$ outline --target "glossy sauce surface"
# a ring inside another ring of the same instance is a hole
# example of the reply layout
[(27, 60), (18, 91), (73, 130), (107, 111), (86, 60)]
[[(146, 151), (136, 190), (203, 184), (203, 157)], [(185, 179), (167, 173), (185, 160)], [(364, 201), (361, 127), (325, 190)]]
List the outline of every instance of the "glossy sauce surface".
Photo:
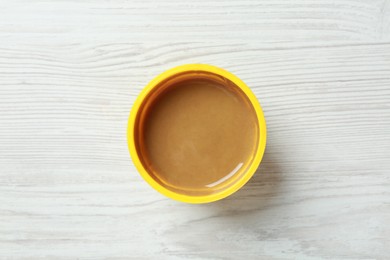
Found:
[(143, 148), (145, 160), (147, 167), (155, 179), (163, 185), (176, 192), (193, 195), (205, 195), (216, 191), (229, 185), (243, 173), (250, 162), (258, 141), (258, 128), (254, 110), (245, 96), (237, 87), (230, 82), (217, 82), (205, 79), (188, 79), (171, 85), (158, 96), (149, 107), (143, 123), (143, 136), (141, 141)]

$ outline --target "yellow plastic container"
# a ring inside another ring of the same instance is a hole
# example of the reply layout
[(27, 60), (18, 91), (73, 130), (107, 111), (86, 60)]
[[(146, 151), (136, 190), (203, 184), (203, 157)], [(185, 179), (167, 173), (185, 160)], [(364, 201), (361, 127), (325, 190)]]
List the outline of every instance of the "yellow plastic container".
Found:
[[(127, 136), (129, 150), (134, 164), (141, 175), (155, 190), (172, 199), (188, 203), (206, 203), (219, 200), (232, 194), (238, 190), (252, 177), (259, 165), (264, 154), (266, 143), (266, 125), (263, 113), (260, 105), (257, 99), (250, 89), (239, 78), (225, 70), (214, 66), (202, 64), (189, 64), (176, 67), (162, 73), (155, 78), (145, 87), (136, 100), (130, 113), (130, 116), (128, 121)], [(200, 195), (188, 194), (184, 194), (168, 187), (155, 179), (150, 169), (145, 164), (145, 159), (140, 151), (140, 146), (137, 142), (137, 132), (139, 128), (139, 119), (146, 101), (163, 83), (170, 79), (177, 77), (186, 73), (204, 73), (208, 74), (226, 79), (232, 83), (241, 90), (249, 101), (255, 113), (258, 127), (258, 135), (257, 144), (251, 157), (250, 161), (246, 167), (244, 172), (233, 182), (225, 187), (213, 193)]]

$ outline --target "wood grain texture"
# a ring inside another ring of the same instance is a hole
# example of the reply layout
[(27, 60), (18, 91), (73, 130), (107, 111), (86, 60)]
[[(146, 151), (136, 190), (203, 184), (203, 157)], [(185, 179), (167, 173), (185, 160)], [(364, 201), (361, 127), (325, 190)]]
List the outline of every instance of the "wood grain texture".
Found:
[[(390, 1), (369, 0), (311, 1), (307, 0), (269, 1), (59, 1), (0, 1), (0, 259), (388, 259), (390, 254)], [(207, 205), (187, 205), (166, 199), (150, 188), (139, 176), (129, 158), (125, 136), (128, 113), (141, 88), (157, 74), (171, 67), (186, 63), (209, 63), (225, 68), (241, 78), (251, 87), (263, 106), (268, 125), (269, 137), (265, 157), (256, 175), (243, 189), (227, 199)]]

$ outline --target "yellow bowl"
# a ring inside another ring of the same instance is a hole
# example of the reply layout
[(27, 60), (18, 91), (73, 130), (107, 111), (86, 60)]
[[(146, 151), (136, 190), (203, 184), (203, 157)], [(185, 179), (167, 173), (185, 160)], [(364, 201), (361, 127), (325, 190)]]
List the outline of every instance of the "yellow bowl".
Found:
[[(141, 175), (155, 190), (172, 199), (188, 203), (206, 203), (216, 201), (226, 197), (232, 194), (241, 188), (253, 175), (257, 169), (262, 159), (265, 150), (266, 142), (266, 125), (264, 116), (260, 105), (256, 97), (245, 83), (236, 76), (225, 70), (214, 66), (203, 64), (189, 64), (176, 67), (162, 73), (152, 80), (142, 91), (135, 102), (129, 116), (127, 132), (127, 138), (129, 150), (134, 164)], [(215, 193), (199, 196), (183, 194), (176, 192), (165, 187), (155, 180), (148, 171), (142, 162), (142, 155), (137, 150), (135, 131), (137, 124), (137, 120), (143, 104), (148, 95), (161, 83), (175, 76), (188, 72), (205, 72), (217, 75), (225, 78), (229, 80), (242, 90), (250, 102), (253, 107), (257, 117), (257, 121), (259, 129), (258, 133), (259, 135), (257, 147), (250, 163), (243, 175), (231, 185)]]

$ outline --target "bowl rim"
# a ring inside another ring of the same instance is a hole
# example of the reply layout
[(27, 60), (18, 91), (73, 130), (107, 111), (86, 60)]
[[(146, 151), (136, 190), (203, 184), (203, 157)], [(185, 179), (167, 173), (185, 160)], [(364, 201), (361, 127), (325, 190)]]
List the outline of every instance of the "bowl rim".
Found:
[[(256, 171), (263, 157), (266, 145), (266, 135), (267, 135), (265, 118), (261, 107), (255, 95), (243, 81), (233, 74), (221, 68), (206, 64), (185, 64), (170, 69), (160, 74), (150, 81), (137, 97), (130, 112), (127, 129), (127, 138), (128, 148), (135, 167), (146, 182), (156, 190), (162, 194), (172, 199), (183, 202), (196, 204), (203, 203), (207, 203), (219, 200), (229, 196), (237, 191), (249, 181)], [(135, 124), (139, 110), (143, 102), (150, 92), (163, 81), (177, 74), (181, 74), (187, 72), (193, 72), (198, 71), (212, 73), (221, 76), (229, 80), (239, 87), (248, 98), (254, 109), (256, 114), (259, 128), (259, 142), (252, 161), (243, 176), (237, 180), (237, 182), (218, 192), (206, 195), (198, 196), (194, 196), (177, 193), (163, 186), (153, 179), (142, 164), (137, 151), (135, 141)]]

